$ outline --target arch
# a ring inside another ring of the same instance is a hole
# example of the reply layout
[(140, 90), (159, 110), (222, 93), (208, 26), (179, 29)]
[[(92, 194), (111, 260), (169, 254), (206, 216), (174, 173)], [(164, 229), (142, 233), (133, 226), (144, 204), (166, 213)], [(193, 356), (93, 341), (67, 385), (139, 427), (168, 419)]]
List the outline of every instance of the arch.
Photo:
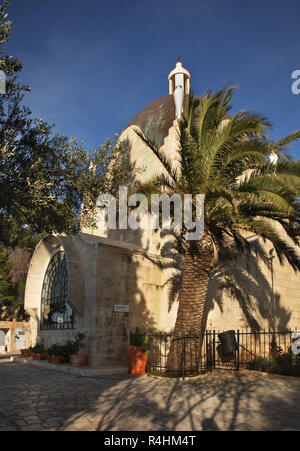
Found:
[(68, 272), (65, 251), (59, 251), (54, 254), (49, 263), (44, 278), (41, 299), (41, 322), (40, 326), (42, 330), (71, 329), (75, 328), (76, 320), (76, 316), (68, 301)]
[(82, 267), (80, 256), (77, 245), (78, 238), (75, 236), (65, 237), (67, 236), (52, 235), (44, 238), (37, 246), (31, 260), (26, 282), (25, 297), (25, 310), (36, 320), (40, 320), (40, 311), (42, 290), (45, 274), (52, 258), (58, 251), (64, 251), (66, 259), (68, 275), (67, 302), (78, 316), (83, 316), (84, 302), (84, 283)]

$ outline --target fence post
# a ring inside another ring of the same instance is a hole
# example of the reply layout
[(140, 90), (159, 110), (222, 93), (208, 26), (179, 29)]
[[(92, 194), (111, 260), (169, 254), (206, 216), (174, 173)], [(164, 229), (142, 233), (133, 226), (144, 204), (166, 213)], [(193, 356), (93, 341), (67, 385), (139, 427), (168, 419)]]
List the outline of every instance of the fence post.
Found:
[(216, 369), (216, 353), (215, 349), (216, 341), (216, 332), (217, 331), (213, 330), (213, 368)]
[(146, 369), (147, 375), (150, 375), (151, 371), (150, 366), (150, 361), (151, 357), (150, 350), (151, 349), (150, 344), (150, 339), (151, 341), (150, 335), (148, 335), (147, 346), (147, 355), (148, 353), (146, 364)]
[(186, 370), (186, 363), (185, 346), (185, 334), (183, 334), (183, 366), (182, 364), (183, 368), (182, 367), (183, 371), (183, 380), (185, 380)]
[(237, 371), (241, 370), (240, 369), (240, 332), (241, 331), (237, 330), (237, 363), (236, 361)]
[(205, 346), (206, 362), (206, 369), (208, 372), (209, 368), (209, 354), (208, 337), (208, 331), (206, 331), (205, 336)]

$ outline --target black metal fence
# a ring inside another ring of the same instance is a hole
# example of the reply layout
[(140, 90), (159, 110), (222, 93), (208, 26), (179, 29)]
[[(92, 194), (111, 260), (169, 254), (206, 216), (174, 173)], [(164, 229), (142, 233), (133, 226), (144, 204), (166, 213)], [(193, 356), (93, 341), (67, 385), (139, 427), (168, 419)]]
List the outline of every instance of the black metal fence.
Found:
[(232, 369), (239, 370), (257, 357), (262, 357), (270, 360), (275, 353), (285, 353), (290, 350), (292, 343), (292, 330), (278, 331), (266, 331), (254, 332), (246, 330), (236, 330), (234, 336), (235, 336), (236, 348), (229, 354), (224, 354), (222, 345), (219, 336), (221, 331), (212, 330), (200, 335), (190, 334), (175, 335), (171, 333), (159, 334), (148, 334), (148, 349), (147, 370), (149, 374), (161, 374), (167, 376), (185, 377), (198, 375), (216, 369)]
[(189, 375), (195, 375), (203, 373), (211, 368), (211, 360), (208, 355), (210, 353), (209, 342), (208, 343), (209, 336), (207, 333), (200, 335), (188, 334), (177, 335), (167, 334), (154, 334), (148, 336), (148, 350), (147, 369), (148, 373), (152, 373), (163, 374), (171, 376), (182, 376), (183, 378)]

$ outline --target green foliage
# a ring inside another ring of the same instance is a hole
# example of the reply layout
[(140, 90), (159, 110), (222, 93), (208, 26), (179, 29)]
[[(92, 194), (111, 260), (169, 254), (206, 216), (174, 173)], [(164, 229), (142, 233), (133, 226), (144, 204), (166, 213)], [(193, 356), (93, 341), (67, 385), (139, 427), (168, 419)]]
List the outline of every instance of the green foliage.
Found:
[(10, 319), (15, 318), (21, 321), (27, 318), (24, 309), (24, 302), (25, 280), (13, 280), (12, 273), (13, 275), (13, 265), (10, 256), (9, 250), (0, 245), (0, 318), (6, 319), (6, 318)]
[[(300, 216), (299, 202), (300, 188), (300, 162), (293, 162), (287, 152), (289, 144), (300, 138), (300, 130), (291, 133), (286, 137), (277, 141), (270, 141), (267, 136), (271, 124), (264, 116), (245, 111), (241, 111), (229, 117), (230, 104), (235, 88), (231, 87), (214, 93), (209, 92), (201, 98), (190, 97), (187, 104), (184, 118), (179, 122), (178, 148), (178, 166), (175, 170), (170, 160), (142, 133), (136, 130), (138, 134), (159, 159), (166, 170), (167, 175), (157, 177), (145, 187), (156, 193), (158, 189), (170, 195), (175, 194), (205, 194), (205, 233), (210, 236), (219, 252), (231, 242), (239, 252), (249, 251), (250, 245), (246, 237), (247, 232), (251, 232), (272, 244), (281, 263), (288, 261), (295, 271), (300, 269), (300, 259), (294, 247), (288, 243), (289, 237), (295, 246), (299, 246)], [(275, 153), (280, 161), (276, 166), (270, 163), (269, 156)]]
[(70, 357), (71, 353), (71, 348), (69, 344), (62, 345), (58, 344), (54, 344), (48, 348), (47, 351), (48, 355), (58, 356), (62, 356), (63, 357), (68, 361)]
[(74, 339), (73, 340), (68, 342), (70, 346), (72, 349), (72, 355), (74, 354), (78, 354), (80, 350), (86, 346), (85, 339), (86, 338), (85, 334), (78, 332)]
[(34, 353), (45, 353), (47, 352), (43, 342), (40, 342), (35, 345), (35, 346), (31, 348), (31, 352)]
[(148, 342), (148, 338), (147, 334), (141, 333), (137, 327), (135, 332), (130, 334), (130, 346), (139, 347), (143, 348), (144, 352), (145, 351), (147, 350)]
[(247, 364), (247, 368), (253, 370), (265, 372), (270, 368), (270, 363), (268, 359), (263, 357), (256, 357), (248, 363)]
[(76, 336), (72, 340), (68, 340), (63, 344), (59, 344), (57, 343), (50, 346), (47, 350), (48, 355), (60, 356), (64, 357), (67, 361), (69, 361), (71, 355), (78, 354), (80, 350), (81, 349), (85, 346), (85, 342), (84, 341), (86, 337), (85, 334), (78, 332)]
[(12, 266), (11, 262), (9, 260), (7, 253), (4, 248), (0, 244), (0, 307), (2, 306), (11, 304), (14, 299), (16, 298), (18, 291), (12, 282), (11, 272)]
[[(95, 206), (96, 197), (107, 188), (107, 172), (111, 162), (120, 150), (116, 148), (116, 136), (113, 141), (108, 140), (102, 146), (91, 153), (75, 139), (55, 134), (52, 126), (40, 119), (34, 119), (29, 109), (23, 105), (24, 95), (30, 91), (29, 87), (18, 82), (18, 75), (22, 68), (21, 62), (10, 55), (6, 55), (3, 48), (10, 36), (12, 23), (6, 19), (9, 1), (5, 1), (0, 7), (0, 68), (5, 72), (7, 80), (6, 94), (0, 96), (0, 242), (9, 247), (22, 246), (33, 248), (40, 238), (47, 234), (58, 233), (75, 233), (79, 230), (81, 213), (85, 222), (93, 221), (88, 212)], [(117, 180), (123, 179), (126, 171), (116, 163), (112, 175)]]
[(283, 375), (296, 376), (300, 376), (300, 356), (295, 354), (290, 350), (285, 353), (279, 352), (270, 357), (270, 359), (261, 357), (256, 357), (251, 361), (247, 364), (247, 368), (253, 370), (278, 374)]

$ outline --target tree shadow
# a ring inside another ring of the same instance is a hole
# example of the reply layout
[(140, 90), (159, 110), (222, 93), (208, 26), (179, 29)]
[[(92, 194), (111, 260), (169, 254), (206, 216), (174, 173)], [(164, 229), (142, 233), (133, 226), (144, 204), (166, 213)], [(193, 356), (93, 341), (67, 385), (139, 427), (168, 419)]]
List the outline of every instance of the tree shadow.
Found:
[[(208, 287), (207, 297), (203, 320), (203, 330), (205, 330), (209, 313), (215, 308), (219, 308), (220, 312), (224, 314), (224, 302), (237, 302), (244, 316), (246, 324), (253, 332), (257, 332), (266, 327), (271, 331), (286, 330), (291, 317), (291, 312), (282, 304), (280, 294), (273, 290), (271, 279), (271, 261), (264, 246), (256, 240), (251, 245), (249, 251), (242, 254), (235, 249), (221, 253), (218, 261), (211, 272)], [(169, 235), (170, 239), (164, 246), (161, 254), (169, 259), (165, 267), (174, 267), (174, 273), (168, 281), (169, 287), (169, 309), (177, 299), (178, 300), (182, 278), (183, 264), (183, 252), (181, 244), (181, 237), (173, 231), (163, 231), (165, 235)]]
[(279, 293), (273, 290), (271, 279), (271, 264), (265, 249), (261, 244), (256, 241), (248, 252), (244, 254), (233, 254), (231, 258), (221, 256), (219, 261), (211, 273), (208, 290), (205, 316), (204, 321), (206, 321), (210, 311), (217, 305), (222, 313), (224, 306), (224, 293), (227, 297), (227, 302), (232, 301), (237, 302), (244, 316), (246, 324), (253, 332), (258, 332), (263, 328), (267, 328), (272, 331), (282, 331), (287, 329), (291, 314), (281, 302), (281, 297)]

